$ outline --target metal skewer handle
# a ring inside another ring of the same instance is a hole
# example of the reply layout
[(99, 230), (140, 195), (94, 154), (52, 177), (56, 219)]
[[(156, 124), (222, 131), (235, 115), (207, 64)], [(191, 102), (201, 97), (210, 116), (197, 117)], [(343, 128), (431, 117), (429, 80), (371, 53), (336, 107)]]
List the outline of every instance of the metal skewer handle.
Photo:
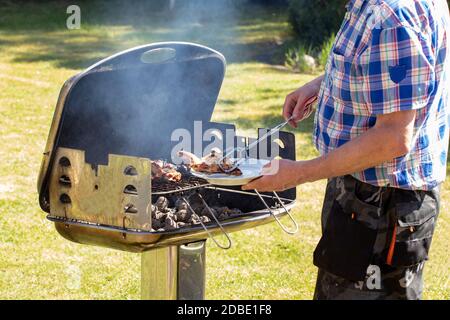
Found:
[(267, 203), (259, 192), (255, 189), (254, 190), (255, 192), (263, 203), (267, 209), (282, 229), (285, 232), (291, 235), (295, 234), (298, 230), (299, 228), (297, 223), (294, 218), (293, 218), (276, 192), (273, 192), (273, 193), (284, 210), (294, 225), (294, 230), (289, 230), (282, 224), (280, 220)]
[(202, 196), (199, 194), (197, 194), (200, 198), (205, 206), (208, 210), (225, 236), (227, 240), (228, 244), (224, 246), (219, 243), (212, 234), (206, 226), (201, 219), (201, 218), (193, 209), (185, 197), (182, 197), (182, 200), (185, 202), (192, 214), (196, 216), (201, 225), (208, 235), (219, 248), (223, 249), (227, 249), (231, 248), (232, 244), (231, 238), (228, 234), (224, 229), (222, 225), (218, 220), (211, 209), (204, 200)]

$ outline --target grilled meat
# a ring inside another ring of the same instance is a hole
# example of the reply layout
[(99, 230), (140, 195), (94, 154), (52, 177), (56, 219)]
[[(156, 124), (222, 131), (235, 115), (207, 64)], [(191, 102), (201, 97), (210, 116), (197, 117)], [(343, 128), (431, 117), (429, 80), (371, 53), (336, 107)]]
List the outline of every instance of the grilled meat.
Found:
[(233, 161), (227, 157), (223, 158), (221, 151), (217, 149), (213, 149), (210, 154), (200, 159), (195, 155), (189, 152), (185, 151), (179, 151), (178, 155), (183, 161), (187, 165), (194, 170), (198, 172), (202, 172), (211, 174), (216, 173), (226, 173), (232, 175), (239, 176), (243, 173), (237, 168), (236, 168), (230, 172), (226, 172), (223, 170), (230, 170), (234, 165)]
[(178, 152), (178, 155), (184, 164), (190, 167), (191, 166), (202, 162), (203, 161), (194, 154), (186, 151), (181, 150), (181, 151)]
[(158, 161), (152, 161), (151, 164), (152, 180), (155, 179), (165, 179), (169, 181), (175, 182), (179, 182), (181, 180), (182, 176), (182, 175), (173, 164), (168, 163), (161, 160), (156, 160)]

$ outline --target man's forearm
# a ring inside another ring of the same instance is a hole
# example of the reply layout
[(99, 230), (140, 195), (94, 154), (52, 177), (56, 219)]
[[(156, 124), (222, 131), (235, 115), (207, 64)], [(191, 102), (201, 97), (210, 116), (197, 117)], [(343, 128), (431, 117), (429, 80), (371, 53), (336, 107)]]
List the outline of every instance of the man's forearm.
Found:
[(325, 74), (323, 74), (319, 76), (313, 80), (316, 84), (317, 86), (318, 84), (318, 89), (320, 89), (320, 86), (325, 76)]
[(378, 128), (374, 127), (367, 132), (325, 155), (314, 159), (302, 162), (298, 169), (299, 183), (310, 182), (349, 174), (367, 169), (391, 160), (408, 152), (407, 146), (396, 138), (397, 131), (387, 128)]

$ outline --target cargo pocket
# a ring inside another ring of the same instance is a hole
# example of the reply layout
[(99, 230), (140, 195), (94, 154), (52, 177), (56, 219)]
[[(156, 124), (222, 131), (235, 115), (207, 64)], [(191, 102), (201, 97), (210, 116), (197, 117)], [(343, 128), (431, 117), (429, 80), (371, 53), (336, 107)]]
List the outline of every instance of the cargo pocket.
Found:
[(428, 255), (436, 223), (438, 208), (438, 203), (433, 199), (427, 196), (424, 201), (420, 202), (402, 203), (397, 203), (395, 209), (395, 224), (392, 231), (392, 235), (386, 261), (388, 265), (399, 267), (406, 267), (415, 265), (424, 261), (428, 260)]
[(366, 275), (367, 269), (371, 262), (374, 250), (374, 247), (377, 236), (380, 211), (378, 207), (368, 204), (358, 199), (351, 193), (347, 193), (343, 199), (335, 200), (332, 207), (323, 235), (314, 253), (314, 264), (318, 267), (343, 278), (354, 281), (360, 281), (364, 279)]

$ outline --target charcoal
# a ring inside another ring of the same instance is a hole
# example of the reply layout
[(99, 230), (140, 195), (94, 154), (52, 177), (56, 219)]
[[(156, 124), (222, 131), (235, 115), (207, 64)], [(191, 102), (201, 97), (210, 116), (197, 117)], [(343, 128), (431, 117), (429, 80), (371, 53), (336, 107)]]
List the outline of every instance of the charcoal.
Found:
[(166, 219), (169, 218), (175, 221), (175, 223), (178, 219), (177, 215), (173, 212), (168, 212), (166, 218)]
[(209, 209), (193, 197), (188, 201), (194, 211), (192, 211), (184, 200), (180, 198), (176, 200), (173, 207), (169, 209), (169, 200), (165, 197), (161, 196), (157, 200), (151, 207), (152, 221), (152, 228), (158, 231), (166, 231), (189, 226), (190, 225), (197, 225), (201, 223), (207, 224), (216, 218), (222, 221), (231, 218), (238, 216), (242, 214), (241, 210), (235, 208), (231, 209), (225, 206), (214, 206)]
[(194, 201), (191, 202), (190, 205), (193, 211), (197, 213), (201, 213), (204, 208), (204, 206), (202, 202), (200, 202), (197, 198), (197, 201), (194, 197)]
[(174, 220), (170, 217), (166, 217), (165, 222), (165, 229), (168, 230), (172, 230), (178, 228), (176, 221)]
[(164, 221), (167, 215), (168, 214), (163, 212), (157, 211), (154, 218), (161, 221)]
[(186, 224), (188, 223), (182, 222), (177, 222), (177, 226), (178, 228), (182, 228), (188, 225)]
[(229, 216), (231, 217), (235, 217), (241, 215), (242, 215), (242, 211), (236, 208), (232, 209), (231, 208), (228, 212)]
[(176, 212), (177, 220), (177, 221), (181, 221), (185, 222), (189, 221), (190, 218), (192, 214), (191, 213), (189, 210), (180, 210)]
[(165, 213), (161, 212), (156, 206), (152, 204), (151, 211), (151, 215), (153, 219), (161, 219), (162, 216), (165, 216)]
[(192, 215), (188, 222), (189, 222), (195, 225), (198, 224), (200, 224), (200, 221), (198, 216), (196, 215)]
[(178, 199), (175, 203), (175, 207), (177, 210), (178, 211), (183, 210), (187, 210), (187, 205), (185, 201), (181, 199)]
[(228, 212), (229, 208), (227, 207), (214, 207), (214, 208), (219, 216), (223, 214)]
[[(212, 216), (213, 213), (216, 217), (218, 216), (218, 212), (213, 208), (211, 208), (211, 212), (209, 209), (205, 207), (201, 212), (201, 215), (204, 216), (205, 216), (211, 219), (213, 218)], [(212, 214), (211, 213), (212, 211)]]
[(156, 202), (156, 206), (158, 209), (159, 210), (163, 212), (167, 212), (166, 211), (168, 207), (169, 203), (167, 198), (161, 196), (161, 197), (158, 198)]
[(157, 229), (159, 232), (159, 229), (164, 227), (164, 223), (162, 221), (154, 219), (152, 222), (153, 228), (153, 229)]
[(229, 215), (225, 212), (221, 214), (220, 214), (218, 218), (220, 220), (225, 220), (229, 218)]
[(200, 218), (203, 223), (207, 223), (212, 221), (211, 220), (209, 217), (205, 216), (201, 216)]

